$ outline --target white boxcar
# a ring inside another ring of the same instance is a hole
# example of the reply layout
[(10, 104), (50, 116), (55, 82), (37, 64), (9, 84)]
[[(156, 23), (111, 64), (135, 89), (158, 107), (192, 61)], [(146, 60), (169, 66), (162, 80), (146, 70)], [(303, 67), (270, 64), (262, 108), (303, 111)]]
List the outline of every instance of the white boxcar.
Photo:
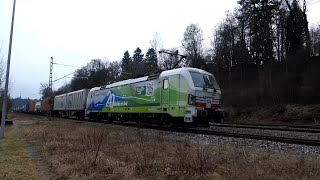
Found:
[(54, 105), (53, 110), (55, 111), (66, 110), (66, 94), (62, 94), (62, 95), (55, 96), (54, 99)]
[(89, 90), (87, 89), (83, 89), (81, 90), (80, 90), (72, 92), (66, 94), (66, 103), (67, 101), (66, 108), (68, 110), (84, 110), (86, 107), (86, 101)]
[(57, 96), (55, 96), (54, 103), (54, 113), (59, 116), (64, 117), (68, 117), (75, 116), (79, 118), (84, 118), (86, 105), (86, 101), (89, 90), (87, 89), (83, 89), (81, 90), (80, 90), (64, 94)]

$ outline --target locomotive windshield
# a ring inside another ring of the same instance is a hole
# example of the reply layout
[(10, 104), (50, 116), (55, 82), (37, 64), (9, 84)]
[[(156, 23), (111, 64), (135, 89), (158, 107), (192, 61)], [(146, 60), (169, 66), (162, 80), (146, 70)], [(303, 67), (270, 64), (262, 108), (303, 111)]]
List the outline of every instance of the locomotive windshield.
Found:
[(203, 74), (195, 72), (190, 72), (193, 82), (195, 87), (208, 88), (218, 90), (216, 89), (220, 89), (214, 76), (206, 74)]

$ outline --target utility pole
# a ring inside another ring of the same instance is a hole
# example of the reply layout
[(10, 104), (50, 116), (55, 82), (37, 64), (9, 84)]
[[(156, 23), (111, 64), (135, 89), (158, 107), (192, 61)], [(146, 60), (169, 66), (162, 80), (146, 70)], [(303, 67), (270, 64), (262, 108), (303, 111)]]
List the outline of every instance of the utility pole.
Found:
[(15, 12), (15, 8), (16, 0), (14, 0), (13, 5), (12, 17), (11, 26), (10, 37), (9, 44), (8, 55), (6, 76), (5, 89), (3, 97), (2, 117), (1, 120), (0, 136), (0, 140), (2, 138), (4, 138), (5, 124), (7, 113), (8, 90), (9, 76), (10, 65), (11, 55), (12, 40), (13, 36), (14, 18)]

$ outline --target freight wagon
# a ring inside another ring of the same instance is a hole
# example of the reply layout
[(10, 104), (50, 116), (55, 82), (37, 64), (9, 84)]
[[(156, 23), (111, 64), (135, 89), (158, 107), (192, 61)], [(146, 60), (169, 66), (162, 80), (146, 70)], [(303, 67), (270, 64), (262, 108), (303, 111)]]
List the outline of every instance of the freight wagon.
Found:
[(52, 110), (51, 100), (53, 102), (52, 98), (50, 97), (46, 97), (48, 98), (43, 99), (41, 103), (41, 114), (44, 115), (50, 115), (50, 114)]
[(80, 90), (64, 94), (57, 96), (55, 96), (54, 101), (53, 111), (56, 116), (69, 118), (70, 117), (75, 117), (82, 118), (82, 120), (85, 116), (85, 109), (86, 101), (89, 89), (83, 89), (81, 90)]

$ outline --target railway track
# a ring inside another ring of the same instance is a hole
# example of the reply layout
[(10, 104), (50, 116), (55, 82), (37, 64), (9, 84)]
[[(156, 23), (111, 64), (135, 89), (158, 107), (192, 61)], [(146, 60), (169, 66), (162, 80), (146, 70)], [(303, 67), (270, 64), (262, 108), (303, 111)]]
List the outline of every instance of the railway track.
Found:
[(297, 128), (308, 128), (312, 129), (312, 128), (316, 129), (320, 129), (320, 124), (308, 125), (301, 125), (285, 124), (277, 124), (273, 123), (275, 124), (270, 123), (266, 124), (258, 124), (254, 123), (256, 124), (246, 123), (236, 123), (224, 122), (224, 124), (232, 125), (236, 124), (237, 125), (250, 125), (263, 126), (270, 127), (268, 126), (278, 127), (282, 127)]
[(233, 133), (229, 132), (217, 131), (205, 129), (193, 128), (189, 129), (183, 128), (167, 128), (156, 126), (140, 126), (142, 125), (123, 123), (125, 124), (120, 124), (122, 125), (132, 127), (148, 129), (160, 130), (164, 131), (194, 134), (208, 135), (212, 135), (219, 136), (236, 138), (249, 139), (261, 140), (274, 142), (278, 142), (290, 144), (294, 144), (312, 146), (320, 146), (320, 140), (306, 139), (297, 138), (283, 137), (275, 136), (259, 135), (240, 133)]
[(268, 141), (285, 143), (290, 144), (295, 144), (313, 146), (320, 146), (320, 140), (304, 139), (297, 138), (283, 137), (274, 136), (258, 135), (249, 134), (239, 133), (221, 132), (222, 131), (206, 130), (192, 129), (188, 131), (190, 131), (195, 134), (200, 134), (211, 135), (229, 137), (238, 138), (251, 139), (260, 140), (264, 140)]
[(256, 124), (227, 124), (215, 123), (211, 123), (213, 124), (209, 124), (213, 127), (223, 127), (236, 128), (255, 129), (269, 130), (286, 131), (300, 132), (313, 133), (320, 133), (320, 128), (316, 126), (317, 127), (307, 126), (298, 126), (282, 125), (278, 125)]
[[(320, 146), (320, 140), (295, 138), (286, 137), (272, 136), (252, 134), (240, 133), (227, 132), (211, 130), (202, 128), (168, 128), (159, 126), (145, 125), (141, 125), (134, 123), (114, 123), (114, 122), (110, 124), (130, 127), (148, 129), (160, 130), (170, 132), (174, 132), (194, 134), (211, 135), (227, 137), (247, 139), (263, 140), (265, 141), (278, 142), (290, 144), (295, 144), (311, 146)], [(229, 124), (213, 124), (213, 126), (240, 128), (263, 129), (279, 131), (288, 131), (305, 132), (320, 133), (319, 129), (315, 129), (289, 128), (290, 130), (287, 128), (274, 127), (262, 126), (249, 125)], [(81, 120), (71, 119), (72, 121), (81, 122), (87, 122), (100, 123), (109, 124), (111, 122), (103, 121), (97, 121)]]

